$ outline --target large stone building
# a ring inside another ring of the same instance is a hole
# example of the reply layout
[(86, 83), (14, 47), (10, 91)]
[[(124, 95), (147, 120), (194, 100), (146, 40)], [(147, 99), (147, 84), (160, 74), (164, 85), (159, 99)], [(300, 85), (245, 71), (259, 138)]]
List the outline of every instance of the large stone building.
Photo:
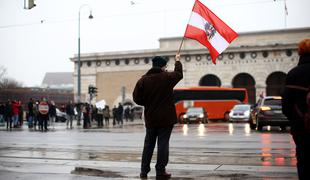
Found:
[[(216, 65), (212, 64), (208, 50), (195, 41), (187, 39), (184, 42), (181, 54), (184, 71), (184, 79), (176, 86), (180, 87), (199, 86), (245, 87), (248, 90), (250, 103), (254, 103), (260, 94), (269, 95), (279, 95), (281, 91), (287, 72), (298, 63), (298, 56), (297, 47), (299, 42), (303, 39), (310, 38), (310, 28), (300, 28), (296, 29), (291, 29), (257, 32), (240, 33), (238, 38), (218, 57)], [(159, 40), (161, 46), (157, 49), (130, 51), (112, 52), (94, 53), (81, 55), (81, 92), (83, 101), (88, 101), (88, 85), (95, 85), (98, 89), (97, 100), (105, 99), (108, 105), (112, 106), (123, 101), (132, 102), (132, 92), (136, 82), (151, 66), (151, 58), (156, 55), (164, 56), (169, 60), (168, 69), (173, 70), (174, 58), (182, 39), (182, 37), (176, 38), (164, 38)], [(77, 94), (77, 56), (70, 59), (75, 62), (74, 79), (74, 93)]]

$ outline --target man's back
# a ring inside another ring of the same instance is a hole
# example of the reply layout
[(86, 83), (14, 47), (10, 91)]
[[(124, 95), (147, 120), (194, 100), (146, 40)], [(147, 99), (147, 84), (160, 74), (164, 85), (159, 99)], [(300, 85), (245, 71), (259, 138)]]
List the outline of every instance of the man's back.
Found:
[(138, 82), (133, 93), (133, 98), (136, 103), (145, 107), (144, 114), (145, 112), (145, 119), (146, 127), (166, 127), (176, 123), (177, 122), (175, 109), (173, 101), (173, 87), (181, 80), (183, 76), (182, 71), (182, 65), (178, 60), (175, 64), (175, 68), (173, 72), (168, 72), (164, 71), (160, 68), (153, 68), (148, 71)]

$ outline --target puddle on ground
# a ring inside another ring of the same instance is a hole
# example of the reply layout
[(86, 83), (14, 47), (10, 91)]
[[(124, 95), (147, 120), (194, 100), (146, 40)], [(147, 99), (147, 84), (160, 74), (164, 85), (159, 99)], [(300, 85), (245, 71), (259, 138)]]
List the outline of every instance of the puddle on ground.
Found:
[(79, 175), (92, 176), (106, 177), (117, 178), (123, 178), (125, 177), (121, 175), (117, 172), (110, 171), (106, 170), (102, 170), (90, 168), (80, 167), (75, 167), (75, 169), (70, 173), (73, 174)]

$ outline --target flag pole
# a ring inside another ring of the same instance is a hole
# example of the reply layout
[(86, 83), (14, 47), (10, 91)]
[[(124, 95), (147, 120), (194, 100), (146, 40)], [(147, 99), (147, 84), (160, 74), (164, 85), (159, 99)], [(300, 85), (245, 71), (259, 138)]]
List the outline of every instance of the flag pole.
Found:
[[(184, 33), (180, 46), (177, 52), (177, 54), (179, 54), (181, 50), (184, 40), (185, 33), (186, 33), (187, 28), (186, 26)], [(190, 19), (189, 17), (187, 25), (189, 23)], [(192, 9), (193, 9), (195, 4), (196, 2), (196, 0), (195, 1), (195, 2)], [(192, 13), (193, 10), (190, 12)], [(190, 15), (190, 17), (191, 17), (191, 16)]]
[(180, 53), (184, 40), (184, 35), (182, 39), (182, 40), (177, 53), (178, 55)]

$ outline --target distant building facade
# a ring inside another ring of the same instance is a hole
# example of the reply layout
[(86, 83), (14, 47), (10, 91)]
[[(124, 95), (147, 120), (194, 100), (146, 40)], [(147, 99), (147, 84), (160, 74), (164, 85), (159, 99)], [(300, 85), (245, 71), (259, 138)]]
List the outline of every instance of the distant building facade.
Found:
[[(185, 39), (181, 53), (181, 59), (184, 69), (184, 78), (178, 83), (177, 87), (200, 86), (244, 87), (248, 90), (250, 103), (255, 103), (259, 95), (280, 95), (287, 72), (298, 63), (298, 55), (297, 51), (298, 43), (303, 39), (310, 38), (310, 28), (300, 28), (296, 29), (291, 29), (257, 32), (240, 33), (238, 38), (218, 57), (216, 65), (212, 64), (208, 50), (193, 40)], [(157, 55), (163, 56), (169, 60), (168, 69), (173, 70), (174, 58), (182, 39), (182, 37), (177, 38), (164, 38), (159, 40), (161, 46), (157, 49), (99, 53), (81, 54), (81, 96), (82, 101), (88, 101), (88, 85), (95, 85), (98, 89), (98, 94), (95, 100), (105, 99), (108, 105), (112, 106), (120, 102), (132, 102), (132, 92), (136, 82), (151, 66), (151, 58)], [(74, 62), (74, 94), (76, 100), (77, 90), (77, 56), (70, 59)]]
[(71, 72), (50, 72), (46, 73), (41, 85), (41, 88), (55, 89), (62, 90), (73, 91), (73, 85), (74, 87), (73, 80), (73, 73)]

